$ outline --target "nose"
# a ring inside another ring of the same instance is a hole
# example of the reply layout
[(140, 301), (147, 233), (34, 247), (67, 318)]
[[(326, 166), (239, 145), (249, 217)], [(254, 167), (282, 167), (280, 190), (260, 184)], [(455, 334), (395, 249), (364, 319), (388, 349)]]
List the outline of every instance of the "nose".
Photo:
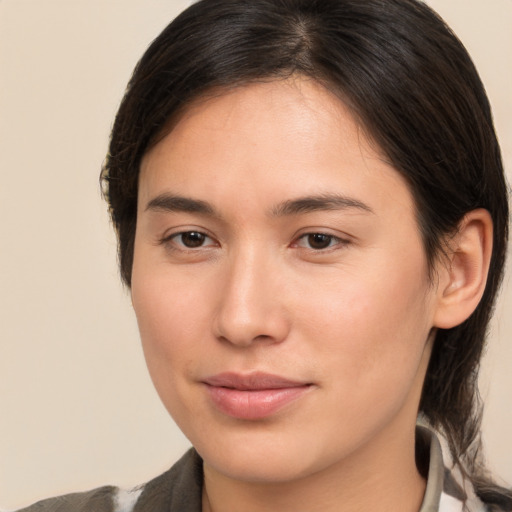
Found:
[(290, 329), (290, 320), (285, 304), (284, 292), (276, 259), (276, 256), (259, 254), (255, 251), (246, 251), (245, 255), (239, 254), (230, 260), (226, 265), (225, 279), (219, 293), (219, 302), (214, 321), (214, 334), (218, 339), (240, 347), (248, 347), (256, 342), (279, 343), (286, 339)]

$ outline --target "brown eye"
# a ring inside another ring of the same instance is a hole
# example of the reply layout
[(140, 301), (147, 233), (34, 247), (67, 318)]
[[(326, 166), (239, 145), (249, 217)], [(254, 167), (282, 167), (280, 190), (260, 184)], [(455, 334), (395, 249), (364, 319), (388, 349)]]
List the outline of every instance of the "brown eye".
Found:
[(317, 232), (310, 233), (306, 233), (299, 237), (294, 244), (297, 247), (309, 250), (310, 251), (323, 251), (327, 249), (341, 249), (349, 245), (349, 241), (327, 233)]
[(205, 243), (205, 242), (208, 237), (204, 234), (200, 232), (191, 231), (185, 232), (175, 235), (174, 239), (178, 244), (182, 245), (187, 248), (195, 248), (202, 247)]
[(319, 250), (328, 248), (332, 243), (335, 237), (328, 235), (320, 233), (313, 233), (307, 235), (307, 243), (310, 248)]

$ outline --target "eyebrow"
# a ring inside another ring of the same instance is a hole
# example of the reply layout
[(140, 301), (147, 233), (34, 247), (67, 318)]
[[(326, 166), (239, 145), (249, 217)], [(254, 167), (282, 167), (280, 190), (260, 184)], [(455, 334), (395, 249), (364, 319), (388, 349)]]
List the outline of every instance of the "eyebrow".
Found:
[(149, 201), (145, 209), (146, 211), (175, 212), (180, 212), (197, 213), (212, 216), (219, 216), (214, 209), (208, 202), (176, 195), (165, 193), (163, 193)]
[[(270, 212), (271, 217), (279, 217), (297, 215), (320, 211), (355, 209), (369, 213), (374, 213), (371, 207), (357, 199), (337, 194), (321, 194), (323, 195), (307, 196), (285, 201), (273, 207)], [(221, 218), (221, 216), (210, 203), (205, 201), (167, 193), (163, 193), (152, 199), (148, 203), (145, 210), (160, 212), (177, 212), (196, 213), (209, 216)]]
[(355, 209), (369, 213), (374, 213), (371, 207), (357, 199), (337, 194), (324, 194), (316, 196), (310, 196), (284, 201), (272, 209), (271, 214), (277, 217), (302, 214), (318, 211)]

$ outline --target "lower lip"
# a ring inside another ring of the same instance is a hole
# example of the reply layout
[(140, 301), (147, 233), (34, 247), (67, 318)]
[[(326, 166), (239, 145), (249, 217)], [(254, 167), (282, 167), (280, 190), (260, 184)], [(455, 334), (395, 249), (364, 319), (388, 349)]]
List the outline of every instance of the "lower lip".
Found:
[(274, 389), (252, 390), (241, 390), (230, 388), (206, 385), (207, 389), (214, 404), (220, 411), (229, 416), (240, 419), (249, 420), (254, 420), (263, 419), (276, 413), (305, 394), (310, 389), (311, 385)]

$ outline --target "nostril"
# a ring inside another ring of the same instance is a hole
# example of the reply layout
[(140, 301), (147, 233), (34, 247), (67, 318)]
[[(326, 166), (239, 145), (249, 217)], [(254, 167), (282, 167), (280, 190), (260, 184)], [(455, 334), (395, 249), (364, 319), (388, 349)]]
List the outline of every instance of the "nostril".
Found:
[(256, 321), (253, 317), (252, 322), (231, 320), (224, 319), (216, 322), (215, 331), (215, 335), (218, 340), (222, 342), (241, 347), (247, 347), (256, 344), (272, 344), (282, 342), (287, 336), (289, 329), (286, 319), (276, 317), (272, 319), (269, 314)]

